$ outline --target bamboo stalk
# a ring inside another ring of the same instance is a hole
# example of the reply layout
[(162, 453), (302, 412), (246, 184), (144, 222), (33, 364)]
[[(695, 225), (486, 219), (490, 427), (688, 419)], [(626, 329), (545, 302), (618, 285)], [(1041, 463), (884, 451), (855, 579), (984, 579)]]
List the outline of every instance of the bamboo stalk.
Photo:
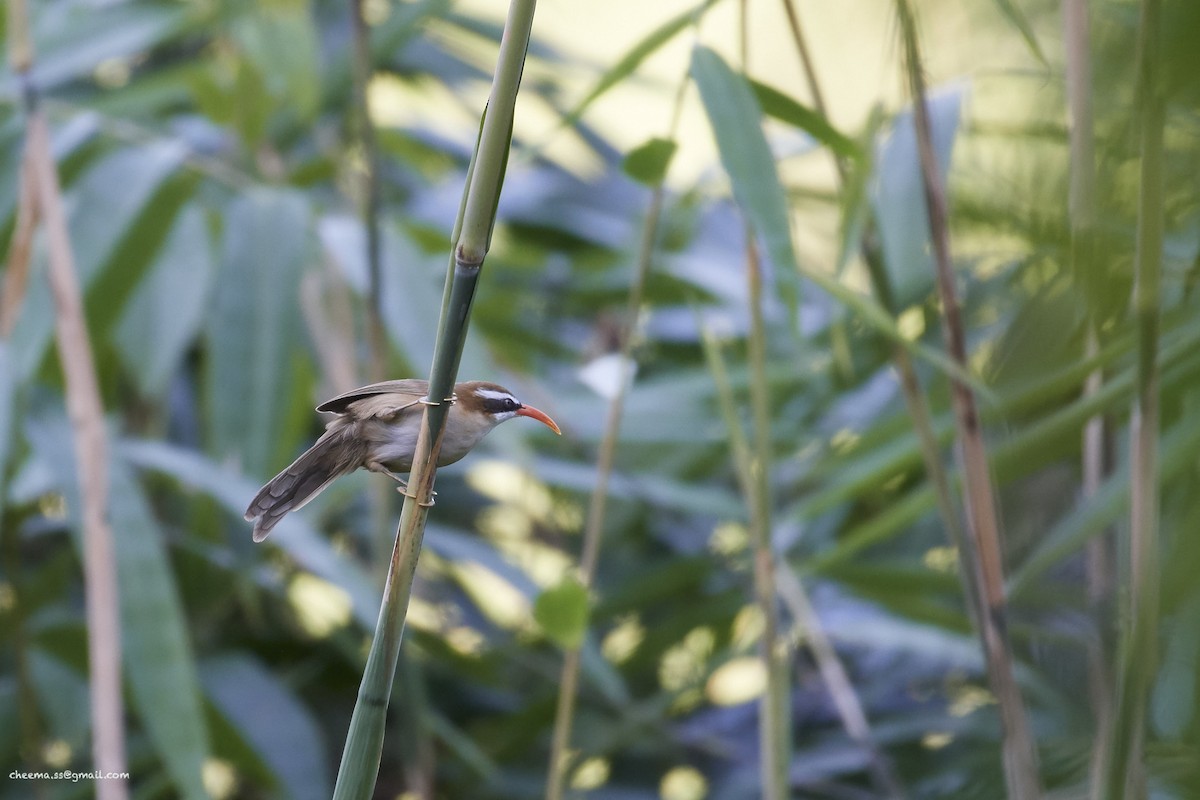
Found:
[(1103, 798), (1142, 798), (1148, 795), (1143, 761), (1146, 706), (1158, 659), (1159, 561), (1158, 557), (1159, 485), (1158, 446), (1160, 373), (1157, 360), (1160, 324), (1159, 302), (1164, 225), (1164, 136), (1167, 110), (1160, 81), (1158, 64), (1161, 17), (1160, 0), (1143, 0), (1140, 19), (1138, 104), (1140, 113), (1141, 165), (1133, 306), (1137, 328), (1137, 393), (1131, 424), (1131, 509), (1129, 581), (1130, 609), (1124, 631), (1116, 715)]
[[(72, 428), (82, 503), (82, 524), (93, 760), (94, 768), (101, 774), (127, 774), (121, 671), (121, 647), (118, 587), (113, 535), (108, 519), (108, 447), (101, 399), (63, 201), (47, 125), (29, 74), (33, 63), (33, 49), (29, 37), (27, 9), (23, 0), (15, 0), (8, 5), (9, 52), (13, 71), (18, 74), (26, 111), (26, 147), (23, 166), (32, 186), (21, 199), (36, 203), (37, 211), (26, 212), (27, 219), (44, 219), (48, 248), (48, 277), (55, 306), (56, 343), (64, 376), (67, 409)], [(128, 797), (127, 778), (96, 779), (96, 795), (101, 800), (123, 800)]]
[[(1001, 533), (977, 408), (970, 386), (952, 378), (952, 403), (956, 420), (959, 455), (963, 470), (968, 529), (974, 542), (977, 558), (976, 576), (981, 590), (980, 632), (991, 686), (997, 700), (1003, 732), (1003, 763), (1009, 795), (1024, 800), (1036, 800), (1041, 794), (1036, 747), (1013, 668), (1013, 656), (1007, 633), (1007, 603), (1005, 594)], [(965, 336), (949, 247), (948, 210), (933, 146), (916, 26), (908, 0), (897, 0), (908, 74), (914, 105), (914, 118), (940, 298), (943, 306), (943, 327), (948, 353), (960, 366), (967, 367)]]
[[(760, 642), (760, 656), (766, 669), (766, 687), (759, 704), (759, 758), (762, 794), (764, 800), (783, 800), (790, 796), (790, 774), (792, 730), (791, 686), (790, 681), (791, 650), (787, 638), (782, 636), (772, 531), (772, 475), (773, 455), (769, 390), (766, 374), (766, 333), (763, 315), (763, 280), (761, 259), (753, 227), (747, 222), (744, 227), (745, 257), (750, 323), (748, 342), (752, 444), (746, 451), (745, 500), (749, 508), (755, 601), (764, 622)], [(740, 60), (744, 73), (749, 70), (748, 1), (740, 0)]]
[(785, 800), (790, 794), (791, 727), (790, 646), (781, 633), (771, 515), (772, 446), (766, 363), (766, 334), (762, 311), (763, 291), (761, 260), (751, 229), (747, 226), (746, 259), (751, 324), (748, 355), (751, 369), (750, 396), (752, 415), (753, 445), (750, 464), (750, 491), (747, 498), (750, 508), (755, 594), (764, 622), (761, 643), (761, 655), (767, 669), (767, 687), (759, 706), (761, 764), (765, 800)]
[(453, 246), (425, 408), (385, 586), (381, 611), (352, 718), (334, 792), (335, 800), (364, 800), (372, 795), (381, 758), (387, 706), (390, 698), (413, 579), (422, 543), (425, 523), (432, 502), (436, 463), (469, 321), (476, 286), (488, 248), (511, 140), (515, 104), (536, 5), (535, 0), (513, 0), (509, 8), (495, 75), (453, 235)]
[[(97, 770), (103, 773), (126, 773), (121, 667), (121, 642), (117, 575), (113, 534), (108, 518), (108, 446), (101, 400), (67, 226), (50, 145), (49, 132), (39, 111), (33, 113), (28, 122), (28, 154), (48, 232), (49, 258), (48, 275), (55, 301), (58, 350), (64, 373), (68, 414), (74, 431), (74, 445), (81, 483), (86, 610), (93, 731), (93, 758)], [(126, 781), (121, 779), (98, 779), (96, 787), (99, 800), (121, 800), (129, 795)]]
[[(787, 661), (777, 656), (787, 654), (786, 645), (777, 648), (779, 623), (774, 584), (774, 560), (770, 551), (769, 530), (764, 534), (762, 510), (759, 506), (761, 489), (758, 485), (761, 477), (769, 478), (769, 474), (761, 471), (762, 464), (742, 427), (742, 416), (738, 409), (718, 342), (708, 328), (702, 328), (702, 341), (707, 362), (716, 386), (719, 406), (730, 436), (730, 449), (735, 472), (750, 518), (752, 559), (755, 601), (764, 617), (764, 628), (760, 641), (760, 654), (767, 671), (767, 686), (759, 706), (761, 796), (770, 800), (778, 800), (788, 797), (790, 752), (790, 729), (784, 729), (782, 738), (779, 729), (784, 720), (790, 721), (790, 687), (786, 681), (788, 677)], [(784, 678), (784, 692), (779, 691), (779, 678)], [(763, 586), (763, 572), (772, 572)], [(763, 594), (767, 588), (772, 592), (769, 596)], [(764, 554), (763, 538), (767, 540)], [(784, 737), (783, 747), (778, 741)]]
[[(1068, 108), (1070, 169), (1068, 208), (1070, 228), (1070, 259), (1072, 272), (1085, 287), (1089, 281), (1088, 273), (1096, 270), (1094, 240), (1095, 212), (1095, 136), (1091, 97), (1092, 83), (1089, 12), (1085, 0), (1063, 0), (1063, 26), (1066, 55), (1066, 84)], [(1113, 678), (1107, 657), (1108, 651), (1104, 610), (1112, 592), (1113, 580), (1109, 536), (1101, 535), (1089, 539), (1086, 549), (1085, 570), (1087, 603), (1098, 634), (1087, 647), (1089, 697), (1096, 728), (1090, 768), (1089, 797), (1099, 798), (1106, 770), (1113, 721)], [(1085, 502), (1096, 495), (1104, 479), (1106, 427), (1104, 417), (1098, 414), (1088, 420), (1084, 427), (1081, 458), (1082, 496)], [(1085, 358), (1093, 358), (1101, 348), (1094, 315), (1089, 314), (1085, 336)], [(1103, 369), (1097, 368), (1088, 375), (1083, 391), (1085, 397), (1095, 395), (1103, 385)]]
[[(899, 379), (900, 387), (916, 433), (924, 466), (934, 489), (938, 511), (952, 546), (956, 548), (968, 607), (973, 619), (979, 617), (971, 565), (975, 563), (971, 543), (964, 533), (960, 516), (955, 504), (948, 474), (940, 454), (941, 449), (934, 432), (931, 413), (909, 352), (901, 345), (893, 344), (892, 357)], [(873, 233), (874, 223), (872, 218), (872, 227), (863, 232), (858, 247), (866, 264), (874, 293), (885, 310), (894, 317), (898, 312), (881, 253)], [(829, 117), (823, 93), (793, 0), (782, 0), (791, 32), (816, 109), (825, 119)], [(848, 182), (847, 167), (844, 161), (832, 155), (842, 189)]]

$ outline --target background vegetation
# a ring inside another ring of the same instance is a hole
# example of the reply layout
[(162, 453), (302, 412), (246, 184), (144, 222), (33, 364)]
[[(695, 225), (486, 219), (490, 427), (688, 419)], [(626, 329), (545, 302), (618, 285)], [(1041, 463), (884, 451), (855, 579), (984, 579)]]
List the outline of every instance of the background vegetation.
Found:
[[(952, 533), (963, 513), (947, 357), (895, 6), (882, 0), (853, 4), (866, 17), (815, 28), (807, 74), (795, 43), (762, 32), (790, 30), (784, 4), (752, 3), (743, 43), (735, 0), (642, 12), (620, 20), (618, 56), (599, 64), (535, 27), (499, 218), (459, 375), (502, 382), (561, 423), (561, 441), (520, 423), (499, 428), (469, 460), (440, 474), (393, 695), (377, 797), (520, 798), (544, 792), (563, 653), (575, 646), (571, 585), (605, 437), (616, 447), (581, 666), (567, 783), (579, 797), (679, 799), (759, 797), (763, 630), (787, 653), (788, 770), (794, 797), (1004, 797), (1000, 721), (966, 594)], [(363, 2), (368, 48), (356, 42), (352, 4), (327, 0), (252, 3), (61, 0), (33, 4), (34, 80), (49, 118), (110, 436), (109, 500), (119, 581), (129, 766), (134, 797), (329, 797), (375, 617), (399, 502), (382, 478), (346, 477), (256, 547), (240, 515), (253, 491), (319, 434), (315, 403), (372, 378), (428, 375), (449, 235), (498, 43), (499, 18), (440, 0)], [(1010, 655), (1039, 750), (1041, 784), (1057, 796), (1080, 797), (1112, 785), (1103, 769), (1144, 744), (1148, 795), (1200, 797), (1196, 690), (1200, 654), (1200, 491), (1197, 144), (1200, 5), (1164, 0), (1160, 34), (1147, 36), (1138, 2), (1093, 1), (1084, 84), (1095, 118), (1067, 113), (1072, 63), (1055, 3), (917, 4), (928, 70), (933, 141), (949, 189), (951, 242), (969, 358), (1004, 535)], [(0, 797), (87, 797), (90, 783), (7, 781), (10, 770), (92, 769), (78, 480), (46, 274), (47, 242), (36, 237), (26, 292), (6, 266), (3, 301), (18, 313), (0, 356)], [(10, 253), (18, 224), (25, 116), (12, 70), (0, 106), (0, 244)], [(1151, 398), (1158, 408), (1157, 524), (1131, 525), (1130, 494), (1138, 479), (1129, 421)], [(858, 108), (837, 95), (835, 42), (895, 63)], [(910, 362), (953, 497), (948, 513), (899, 378)], [(1130, 611), (1129, 554), (1137, 542), (1162, 559), (1145, 578), (1160, 594)], [(754, 604), (765, 541), (777, 560), (778, 627)], [(1144, 290), (1155, 223), (1163, 230), (1160, 292), (1136, 310), (1134, 269)], [(637, 363), (618, 431), (605, 421), (626, 364)], [(1141, 673), (1149, 684), (1144, 726), (1130, 709)], [(643, 102), (627, 121), (609, 99), (624, 93)], [(1165, 141), (1160, 170), (1148, 172), (1145, 145)], [(638, 312), (632, 340), (624, 334), (631, 286)], [(638, 256), (643, 235), (653, 245), (643, 285)], [(1069, 134), (1082, 126), (1095, 138), (1088, 153)], [(1146, 204), (1146, 187), (1162, 181), (1161, 202)], [(1083, 445), (1088, 420), (1100, 419), (1099, 437)], [(1082, 169), (1094, 182), (1067, 199)], [(763, 252), (747, 255), (748, 224)]]

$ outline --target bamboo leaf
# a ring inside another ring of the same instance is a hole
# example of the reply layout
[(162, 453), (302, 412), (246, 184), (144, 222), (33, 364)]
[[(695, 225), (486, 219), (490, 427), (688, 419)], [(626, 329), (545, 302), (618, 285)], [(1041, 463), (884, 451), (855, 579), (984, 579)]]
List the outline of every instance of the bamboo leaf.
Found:
[(859, 159), (862, 155), (862, 151), (857, 142), (841, 133), (816, 111), (802, 104), (780, 91), (766, 84), (751, 80), (751, 86), (763, 112), (769, 116), (800, 129), (811, 135), (815, 139), (828, 147), (839, 156), (851, 159)]
[[(929, 225), (912, 114), (910, 110), (897, 115), (888, 134), (877, 143), (875, 176), (871, 191), (871, 200), (879, 230), (880, 244), (897, 309), (901, 309), (923, 300), (932, 289), (934, 271), (930, 254)], [(945, 180), (958, 127), (964, 90), (955, 87), (930, 96), (928, 100), (933, 143), (941, 177)]]
[[(124, 243), (132, 241), (154, 241), (157, 235), (153, 230), (165, 222), (151, 203), (181, 164), (187, 152), (176, 142), (161, 142), (145, 147), (119, 150), (97, 162), (73, 183), (66, 194), (70, 210), (70, 235), (82, 290), (86, 294), (102, 281), (112, 293), (105, 296), (105, 311), (110, 315), (139, 275), (151, 253), (143, 249), (137, 252), (139, 264), (120, 258)], [(53, 305), (48, 285), (43, 281), (33, 281), (11, 339), (17, 374), (27, 378), (40, 364), (50, 343), (53, 330)], [(89, 312), (95, 307), (89, 295)]]
[[(110, 466), (110, 504), (120, 592), (120, 609), (124, 665), (135, 707), (180, 796), (193, 800), (209, 797), (201, 779), (201, 768), (208, 755), (208, 741), (186, 621), (158, 525), (127, 465), (117, 457)], [(77, 545), (81, 536), (79, 515), (80, 505), (73, 451), (66, 419), (57, 415), (43, 415), (28, 421), (27, 435), (39, 458), (51, 467), (66, 495)]]
[(672, 158), (677, 149), (676, 143), (672, 140), (654, 137), (629, 152), (623, 161), (622, 168), (629, 176), (647, 186), (654, 186), (662, 182), (667, 172)]
[(1026, 15), (1021, 10), (1014, 0), (994, 0), (998, 9), (1019, 32), (1034, 56), (1046, 69), (1050, 68), (1049, 63), (1039, 44), (1035, 33)]
[(774, 270), (776, 286), (794, 318), (798, 312), (799, 294), (795, 270), (798, 266), (792, 240), (787, 199), (777, 172), (775, 162), (762, 129), (762, 113), (746, 79), (732, 70), (713, 50), (698, 46), (693, 53), (691, 73), (697, 85), (716, 139), (722, 163), (731, 181), (734, 197), (769, 255)]
[(286, 462), (292, 444), (284, 433), (288, 406), (280, 404), (304, 393), (294, 364), (302, 333), (298, 294), (301, 273), (308, 255), (309, 208), (304, 196), (284, 190), (256, 189), (235, 200), (226, 211), (223, 250), (205, 336), (209, 357), (206, 361), (206, 397), (211, 448), (220, 458), (236, 457), (245, 473), (263, 477)]
[(204, 660), (200, 666), (200, 674), (206, 693), (216, 708), (238, 732), (271, 772), (288, 797), (298, 800), (319, 800), (330, 796), (331, 786), (326, 747), (313, 715), (288, 687), (255, 658), (239, 653)]
[[(123, 440), (118, 443), (118, 450), (131, 464), (170, 476), (187, 488), (202, 491), (218, 502), (239, 521), (246, 506), (257, 490), (257, 483), (231, 473), (199, 454), (163, 442)], [(290, 514), (279, 523), (271, 540), (286, 552), (303, 568), (345, 590), (350, 597), (356, 619), (368, 629), (372, 624), (378, 609), (378, 601), (369, 577), (359, 566), (333, 549), (325, 538), (304, 521), (301, 514)], [(249, 538), (249, 525), (245, 535)]]
[(150, 272), (138, 286), (116, 330), (116, 339), (127, 368), (144, 393), (151, 396), (161, 396), (201, 326), (214, 271), (214, 261), (209, 233), (202, 214), (197, 207), (189, 207), (179, 216)]
[(534, 617), (547, 637), (564, 649), (579, 647), (582, 643), (587, 630), (589, 613), (589, 602), (587, 590), (574, 576), (567, 576), (557, 585), (542, 592), (538, 597), (534, 606)]

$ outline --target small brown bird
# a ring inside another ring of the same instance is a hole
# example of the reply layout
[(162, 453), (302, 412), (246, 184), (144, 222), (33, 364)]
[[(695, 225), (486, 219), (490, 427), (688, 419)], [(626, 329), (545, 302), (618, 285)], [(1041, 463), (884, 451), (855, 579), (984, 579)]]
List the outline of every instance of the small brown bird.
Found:
[[(302, 507), (335, 479), (361, 468), (384, 474), (405, 485), (396, 473), (410, 472), (428, 387), (426, 380), (408, 379), (376, 383), (347, 392), (318, 406), (316, 411), (336, 414), (321, 437), (310, 448), (260, 490), (245, 512), (245, 520), (254, 520), (253, 539), (261, 542), (286, 513)], [(510, 391), (494, 383), (472, 381), (455, 384), (455, 401), (450, 407), (437, 466), (442, 467), (460, 460), (499, 423), (520, 415), (536, 419), (561, 434), (555, 422), (542, 411), (519, 402)]]

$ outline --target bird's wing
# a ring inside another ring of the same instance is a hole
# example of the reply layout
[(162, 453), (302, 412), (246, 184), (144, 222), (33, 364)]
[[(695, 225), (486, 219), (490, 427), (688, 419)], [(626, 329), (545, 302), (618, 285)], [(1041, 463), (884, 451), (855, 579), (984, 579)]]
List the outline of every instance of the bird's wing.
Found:
[(378, 417), (394, 415), (398, 411), (415, 404), (427, 394), (428, 382), (420, 379), (403, 379), (381, 382), (358, 388), (342, 394), (321, 404), (315, 409), (319, 412), (343, 414), (347, 412), (350, 405), (360, 401), (369, 401), (358, 406), (356, 416), (365, 417)]

